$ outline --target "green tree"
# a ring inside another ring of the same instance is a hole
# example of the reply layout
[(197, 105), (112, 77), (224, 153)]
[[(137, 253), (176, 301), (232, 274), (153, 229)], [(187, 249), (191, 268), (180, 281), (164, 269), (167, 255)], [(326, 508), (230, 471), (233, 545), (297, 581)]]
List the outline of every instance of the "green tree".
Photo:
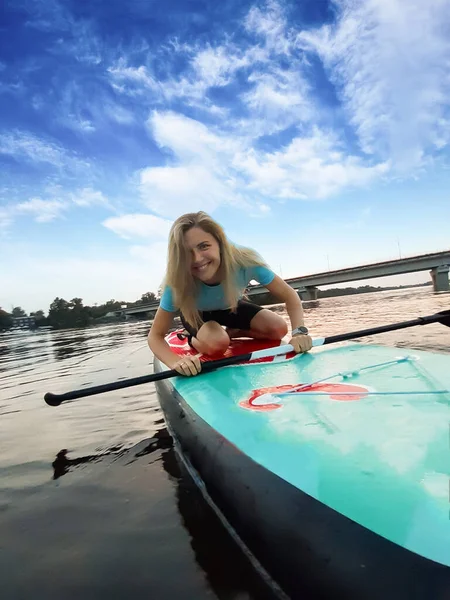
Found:
[(149, 304), (154, 302), (157, 300), (156, 295), (152, 292), (147, 292), (147, 293), (141, 295), (140, 301), (139, 299), (136, 304)]
[(48, 324), (57, 329), (75, 327), (83, 327), (89, 324), (91, 319), (89, 307), (85, 307), (81, 298), (74, 298), (69, 302), (62, 298), (58, 297), (51, 303), (48, 318)]
[(35, 320), (41, 320), (45, 318), (45, 314), (43, 310), (39, 309), (39, 310), (30, 313), (30, 316), (35, 318)]
[(0, 330), (2, 330), (7, 329), (11, 327), (13, 323), (11, 314), (8, 313), (0, 308)]
[(14, 307), (12, 311), (12, 317), (23, 317), (27, 316), (26, 312), (19, 306), (15, 307)]
[(122, 305), (127, 304), (123, 301), (119, 301), (112, 299), (101, 305), (95, 305), (91, 307), (87, 307), (89, 312), (90, 316), (95, 319), (99, 318), (105, 315), (109, 312), (112, 312), (120, 309)]
[(73, 298), (70, 303), (70, 322), (72, 327), (82, 327), (88, 325), (90, 321), (89, 307), (83, 306), (83, 302), (81, 298)]
[(65, 327), (70, 327), (69, 323), (70, 317), (70, 304), (66, 300), (62, 298), (56, 297), (54, 301), (50, 305), (48, 317), (48, 321), (49, 325), (56, 329), (59, 329)]
[(48, 321), (43, 310), (39, 309), (39, 310), (32, 312), (30, 312), (30, 317), (34, 317), (35, 324), (37, 327), (41, 327), (47, 325)]

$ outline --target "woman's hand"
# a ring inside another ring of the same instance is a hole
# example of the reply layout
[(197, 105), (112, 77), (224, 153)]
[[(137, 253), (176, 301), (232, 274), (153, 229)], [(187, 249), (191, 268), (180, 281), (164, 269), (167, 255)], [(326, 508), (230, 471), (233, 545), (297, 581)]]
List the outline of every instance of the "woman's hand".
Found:
[(312, 338), (308, 335), (300, 334), (296, 334), (298, 335), (293, 336), (289, 342), (289, 344), (293, 346), (296, 353), (303, 353), (309, 351), (312, 347)]
[(199, 354), (195, 356), (189, 356), (187, 355), (178, 359), (173, 365), (172, 368), (177, 371), (180, 375), (189, 376), (194, 376), (201, 372), (201, 367), (200, 354)]

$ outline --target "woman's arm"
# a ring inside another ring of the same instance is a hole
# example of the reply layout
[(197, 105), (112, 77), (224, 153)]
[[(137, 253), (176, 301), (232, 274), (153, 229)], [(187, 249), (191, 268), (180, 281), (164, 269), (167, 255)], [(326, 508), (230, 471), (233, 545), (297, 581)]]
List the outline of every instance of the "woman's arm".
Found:
[(276, 274), (271, 283), (265, 285), (266, 288), (278, 299), (285, 303), (290, 320), (292, 330), (296, 329), (297, 327), (304, 326), (304, 315), (302, 303), (296, 291), (290, 286), (279, 276)]
[[(282, 279), (277, 274), (270, 284), (264, 285), (275, 297), (284, 302), (291, 322), (292, 331), (298, 327), (304, 326), (304, 316), (302, 304), (297, 292)], [(309, 335), (299, 334), (295, 334), (291, 339), (289, 343), (293, 346), (296, 352), (308, 352), (312, 347), (312, 339)]]
[(189, 376), (198, 374), (201, 370), (201, 363), (197, 356), (192, 357), (190, 356), (181, 357), (172, 351), (165, 339), (165, 337), (173, 323), (174, 314), (161, 308), (158, 308), (148, 336), (148, 344), (150, 349), (157, 358), (171, 369), (177, 370), (180, 374)]

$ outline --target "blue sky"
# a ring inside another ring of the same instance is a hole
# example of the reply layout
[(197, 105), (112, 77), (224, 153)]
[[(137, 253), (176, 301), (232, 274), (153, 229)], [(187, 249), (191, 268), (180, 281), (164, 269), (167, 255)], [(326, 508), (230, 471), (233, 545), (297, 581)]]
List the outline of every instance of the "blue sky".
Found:
[[(288, 277), (393, 258), (403, 256), (448, 249), (450, 214), (450, 79), (450, 9), (449, 0), (334, 0), (274, 1), (262, 2), (199, 0), (120, 0), (80, 2), (73, 0), (6, 0), (0, 22), (0, 306), (22, 305), (26, 310), (47, 309), (54, 297), (82, 297), (87, 304), (112, 299), (134, 300), (147, 291), (157, 291), (164, 273), (167, 235), (172, 220), (186, 211), (204, 209), (220, 221), (233, 241), (255, 247), (281, 276)], [(394, 285), (429, 277), (423, 274), (394, 280)]]

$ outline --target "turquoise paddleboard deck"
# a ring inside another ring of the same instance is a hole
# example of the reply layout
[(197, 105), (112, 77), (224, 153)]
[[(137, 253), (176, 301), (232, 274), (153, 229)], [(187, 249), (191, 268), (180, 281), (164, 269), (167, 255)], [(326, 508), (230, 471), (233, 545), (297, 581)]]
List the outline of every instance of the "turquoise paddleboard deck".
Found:
[[(354, 598), (360, 600), (442, 600), (450, 598), (450, 502), (449, 495), (450, 355), (373, 345), (351, 344), (315, 349), (304, 355), (291, 355), (222, 368), (193, 378), (177, 377), (156, 383), (168, 426), (185, 463), (208, 498), (238, 538), (281, 598)], [(173, 333), (167, 339), (176, 352), (190, 351)], [(236, 342), (231, 352), (248, 352), (256, 342)], [(155, 359), (155, 372), (168, 368)]]

